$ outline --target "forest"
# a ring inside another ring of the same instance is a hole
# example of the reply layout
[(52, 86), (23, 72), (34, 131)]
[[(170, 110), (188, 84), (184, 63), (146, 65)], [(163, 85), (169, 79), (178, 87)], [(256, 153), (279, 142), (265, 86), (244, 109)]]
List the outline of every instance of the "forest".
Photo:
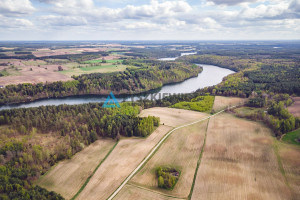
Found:
[[(102, 108), (102, 104), (94, 104), (72, 105), (51, 106), (32, 108), (6, 110), (0, 112), (1, 143), (0, 144), (0, 195), (1, 199), (18, 199), (22, 197), (24, 199), (62, 199), (62, 197), (53, 192), (49, 192), (37, 186), (33, 186), (33, 181), (46, 172), (52, 166), (60, 160), (71, 158), (74, 154), (80, 151), (86, 146), (94, 142), (100, 137), (107, 137), (119, 140), (121, 136), (128, 137), (134, 136), (139, 137), (145, 137), (152, 133), (159, 124), (159, 118), (150, 116), (143, 118), (137, 116), (140, 111), (140, 106), (127, 103), (122, 103), (120, 108)], [(55, 137), (54, 147), (43, 146), (40, 141), (34, 141), (38, 135), (43, 135), (43, 140), (47, 140), (47, 137)]]
[(107, 95), (111, 90), (115, 94), (135, 94), (162, 87), (165, 84), (179, 82), (189, 78), (197, 76), (202, 70), (202, 68), (195, 65), (178, 62), (167, 62), (152, 60), (127, 60), (125, 63), (139, 67), (137, 69), (127, 68), (127, 70), (123, 72), (119, 72), (104, 74), (100, 73), (86, 74), (78, 76), (73, 76), (74, 80), (73, 81), (46, 83), (31, 84), (27, 83), (15, 85), (9, 85), (4, 88), (0, 88), (0, 104), (27, 102), (43, 98), (55, 98), (75, 95), (94, 94), (100, 94)]
[(252, 120), (256, 120), (263, 121), (268, 127), (272, 129), (276, 137), (280, 137), (284, 134), (294, 130), (300, 128), (300, 118), (296, 117), (289, 113), (286, 107), (291, 105), (293, 102), (289, 94), (278, 94), (270, 93), (268, 94), (264, 92), (258, 93), (254, 92), (249, 99), (247, 106), (257, 108), (256, 111), (248, 114), (241, 114), (237, 112), (237, 116), (247, 118)]
[[(261, 120), (270, 127), (278, 138), (283, 134), (294, 130), (300, 127), (300, 119), (290, 114), (286, 107), (292, 104), (291, 95), (300, 95), (300, 77), (299, 54), (293, 44), (288, 44), (289, 50), (282, 49), (270, 50), (270, 45), (260, 46), (250, 45), (246, 47), (227, 45), (221, 46), (197, 46), (198, 54), (182, 57), (174, 62), (165, 62), (149, 59), (149, 57), (160, 57), (177, 56), (179, 51), (167, 51), (163, 54), (156, 49), (142, 49), (134, 48), (130, 55), (147, 59), (130, 59), (122, 61), (124, 65), (133, 66), (138, 68), (129, 68), (123, 72), (104, 74), (99, 73), (75, 76), (73, 81), (48, 83), (10, 85), (0, 89), (0, 104), (15, 103), (31, 101), (43, 98), (54, 98), (74, 95), (95, 94), (108, 94), (111, 90), (115, 94), (131, 94), (138, 93), (161, 87), (164, 84), (182, 81), (190, 77), (196, 76), (203, 70), (192, 63), (211, 64), (230, 69), (238, 73), (227, 76), (220, 84), (199, 90), (193, 93), (169, 96), (156, 101), (142, 100), (132, 104), (122, 103), (121, 109), (103, 109), (101, 104), (94, 103), (79, 105), (44, 106), (36, 108), (26, 108), (0, 111), (0, 184), (0, 199), (63, 199), (60, 195), (33, 185), (34, 181), (60, 160), (71, 158), (74, 154), (101, 137), (111, 138), (118, 140), (122, 137), (146, 137), (154, 131), (159, 124), (159, 118), (152, 117), (140, 118), (138, 114), (142, 108), (147, 108), (157, 106), (174, 107), (195, 110), (203, 112), (211, 110), (214, 95), (249, 97), (248, 107), (257, 109), (256, 113), (244, 117), (254, 120)], [(157, 171), (158, 185), (163, 188), (170, 189), (175, 185), (180, 172), (161, 168), (160, 172)], [(67, 59), (78, 62), (95, 58), (94, 54), (85, 54), (81, 55), (62, 55)], [(52, 148), (46, 147), (39, 139), (46, 136), (55, 141)], [(29, 49), (19, 47), (18, 51), (25, 52)], [(29, 58), (33, 55), (28, 54), (24, 56)], [(174, 171), (178, 176), (171, 176)], [(65, 47), (63, 43), (58, 45)], [(33, 48), (36, 44), (31, 44)]]
[(271, 57), (274, 55), (269, 55), (267, 58), (263, 59), (263, 55), (258, 54), (255, 56), (253, 55), (246, 59), (241, 56), (229, 56), (207, 55), (199, 55), (185, 56), (179, 59), (186, 62), (195, 63), (211, 64), (230, 69), (236, 71), (237, 73), (228, 76), (217, 86), (207, 88), (202, 91), (208, 92), (214, 95), (249, 97), (253, 91), (262, 91), (278, 93), (284, 93), (300, 95), (300, 75), (299, 68), (300, 70), (299, 58), (280, 59)]

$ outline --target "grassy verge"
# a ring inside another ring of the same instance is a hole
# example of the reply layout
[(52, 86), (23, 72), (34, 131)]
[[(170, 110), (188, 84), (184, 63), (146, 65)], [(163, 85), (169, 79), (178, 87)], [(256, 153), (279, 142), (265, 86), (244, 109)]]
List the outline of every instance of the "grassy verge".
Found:
[(280, 171), (284, 178), (286, 184), (291, 190), (291, 187), (290, 186), (287, 178), (286, 175), (282, 162), (279, 152), (279, 147), (280, 149), (279, 145), (281, 144), (279, 144), (280, 142), (276, 140), (278, 139), (274, 139), (273, 147), (277, 160), (279, 168)]
[(92, 173), (87, 179), (80, 189), (79, 190), (71, 199), (72, 200), (76, 199), (80, 193), (81, 193), (88, 183), (93, 176), (101, 165), (106, 159), (114, 149), (117, 146), (118, 142), (115, 143), (115, 144), (110, 150), (107, 154), (101, 161), (97, 166)]
[(190, 192), (187, 199), (189, 199), (190, 200), (192, 196), (193, 191), (196, 179), (199, 167), (200, 167), (201, 161), (203, 154), (206, 142), (207, 132), (210, 118), (209, 117), (207, 124), (205, 135), (203, 145), (198, 159), (197, 164), (194, 175), (193, 180), (193, 181)]

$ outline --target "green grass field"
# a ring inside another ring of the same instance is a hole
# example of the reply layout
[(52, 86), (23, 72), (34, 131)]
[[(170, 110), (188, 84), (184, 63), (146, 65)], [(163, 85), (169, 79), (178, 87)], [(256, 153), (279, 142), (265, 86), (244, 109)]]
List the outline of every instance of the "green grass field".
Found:
[(116, 68), (119, 66), (115, 65), (98, 65), (100, 66), (96, 66), (84, 67), (80, 68), (80, 70), (86, 71), (90, 71), (106, 68)]
[(283, 136), (282, 141), (286, 142), (286, 143), (298, 145), (300, 146), (300, 129), (298, 129), (294, 131), (288, 133)]
[(0, 77), (3, 76), (9, 76), (10, 74), (6, 71), (2, 70), (1, 72), (0, 70)]
[(199, 96), (191, 100), (191, 102), (181, 102), (177, 103), (170, 107), (175, 108), (190, 110), (202, 112), (206, 112), (211, 110), (214, 102), (214, 96)]
[[(102, 59), (93, 59), (95, 60), (90, 60), (83, 62), (89, 64), (98, 63), (102, 63)], [(106, 63), (114, 63), (121, 62), (124, 60), (106, 60)]]
[(102, 64), (98, 66), (83, 66), (82, 68), (78, 68), (77, 65), (71, 66), (73, 65), (69, 65), (67, 70), (62, 71), (58, 72), (66, 75), (70, 77), (74, 75), (78, 75), (94, 73), (108, 73), (124, 71), (127, 69), (125, 68), (137, 68), (133, 66), (121, 65), (109, 65), (108, 63), (106, 64)]

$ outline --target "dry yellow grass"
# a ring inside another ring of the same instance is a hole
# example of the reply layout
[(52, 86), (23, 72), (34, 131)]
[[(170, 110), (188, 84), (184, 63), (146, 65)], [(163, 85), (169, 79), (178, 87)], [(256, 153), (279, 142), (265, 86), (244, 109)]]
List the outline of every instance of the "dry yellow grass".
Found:
[(170, 126), (175, 127), (192, 122), (205, 117), (209, 114), (186, 110), (173, 108), (159, 107), (155, 107), (153, 108), (146, 109), (141, 112), (140, 116), (145, 117), (149, 116), (153, 116), (160, 117), (160, 123), (166, 125)]
[(57, 73), (58, 65), (45, 65), (40, 67), (36, 66), (28, 66), (23, 63), (20, 61), (16, 61), (15, 63), (19, 64), (14, 66), (16, 66), (21, 70), (15, 75), (13, 74), (9, 76), (6, 76), (0, 77), (0, 85), (18, 84), (25, 83), (30, 83), (34, 84), (38, 83), (43, 82), (43, 83), (48, 82), (48, 83), (58, 81), (66, 81), (73, 80), (73, 78), (67, 76), (58, 72)]
[(213, 109), (216, 113), (217, 112), (221, 110), (226, 109), (228, 107), (229, 107), (242, 104), (247, 100), (246, 98), (230, 97), (216, 96), (215, 99), (213, 107)]
[(151, 135), (146, 138), (123, 138), (99, 168), (90, 180), (88, 184), (80, 194), (77, 199), (92, 200), (103, 199), (107, 199), (119, 186), (125, 179), (138, 165), (151, 150), (160, 140), (168, 131), (172, 129), (171, 127), (162, 125), (154, 131)]
[[(181, 198), (185, 198), (188, 197), (193, 180), (195, 170), (197, 163), (203, 144), (208, 120), (203, 121), (177, 130), (173, 133), (169, 137), (162, 145), (150, 160), (146, 164), (133, 178), (130, 182), (131, 183), (152, 189), (163, 193)], [(182, 172), (178, 181), (173, 190), (167, 190), (158, 188), (157, 180), (156, 175), (154, 170), (161, 166), (167, 166), (174, 167)]]
[(154, 193), (154, 192), (149, 190), (146, 188), (137, 187), (132, 185), (127, 184), (118, 194), (114, 199), (117, 200), (132, 200), (136, 199), (141, 200), (163, 200), (170, 200), (177, 199), (179, 198), (174, 198), (163, 195), (158, 193)]
[(288, 182), (294, 193), (294, 199), (296, 199), (300, 197), (300, 148), (296, 146), (282, 143), (280, 143), (279, 146), (279, 153), (285, 173)]
[(292, 194), (286, 183), (283, 175), (280, 170), (273, 146), (274, 139), (271, 135), (270, 130), (259, 123), (237, 118), (229, 114), (222, 114), (210, 119), (207, 135), (206, 144), (201, 162), (196, 179), (195, 185), (191, 199), (253, 199), (257, 200), (262, 199), (291, 199)]
[(102, 139), (98, 140), (77, 154), (69, 160), (62, 161), (52, 169), (44, 176), (40, 178), (37, 183), (40, 186), (45, 188), (50, 191), (54, 191), (62, 195), (64, 198), (69, 199), (73, 197), (77, 192), (91, 173), (106, 155), (116, 142), (111, 139)]

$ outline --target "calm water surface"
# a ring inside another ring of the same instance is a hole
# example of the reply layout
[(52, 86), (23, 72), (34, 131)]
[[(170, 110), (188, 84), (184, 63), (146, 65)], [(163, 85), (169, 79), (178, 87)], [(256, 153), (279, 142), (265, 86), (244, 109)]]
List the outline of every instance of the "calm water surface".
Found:
[[(148, 96), (148, 100), (150, 98), (149, 94), (162, 93), (172, 93), (170, 94), (179, 93), (188, 93), (193, 92), (198, 89), (206, 87), (215, 85), (221, 82), (223, 78), (230, 74), (234, 73), (234, 71), (227, 69), (221, 68), (216, 66), (210, 65), (198, 64), (203, 67), (203, 71), (196, 77), (188, 79), (182, 82), (163, 86), (162, 88), (152, 91), (142, 95), (134, 95), (132, 96), (124, 95), (121, 97), (117, 97), (119, 102), (125, 101), (129, 101), (132, 99), (137, 100), (142, 97)], [(56, 105), (67, 104), (72, 105), (77, 104), (81, 104), (93, 102), (104, 102), (108, 96), (96, 96), (84, 95), (86, 96), (69, 97), (57, 99), (49, 99), (39, 100), (32, 102), (28, 103), (24, 103), (16, 105), (4, 106), (0, 107), (0, 110), (16, 108), (23, 108), (43, 106), (50, 105)]]

